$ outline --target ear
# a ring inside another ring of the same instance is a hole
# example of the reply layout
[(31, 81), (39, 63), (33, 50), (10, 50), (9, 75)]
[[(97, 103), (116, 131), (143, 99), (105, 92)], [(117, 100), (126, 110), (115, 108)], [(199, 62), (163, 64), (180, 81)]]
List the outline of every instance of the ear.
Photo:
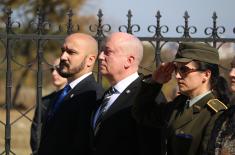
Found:
[(211, 76), (211, 71), (210, 70), (207, 70), (204, 72), (204, 76), (202, 81), (204, 84), (207, 80), (208, 82)]
[(87, 58), (87, 65), (88, 67), (92, 66), (95, 62), (96, 60), (96, 56), (94, 55), (88, 55)]
[(134, 62), (135, 61), (135, 57), (133, 56), (128, 56), (127, 59), (126, 63), (124, 65), (125, 68), (129, 68)]

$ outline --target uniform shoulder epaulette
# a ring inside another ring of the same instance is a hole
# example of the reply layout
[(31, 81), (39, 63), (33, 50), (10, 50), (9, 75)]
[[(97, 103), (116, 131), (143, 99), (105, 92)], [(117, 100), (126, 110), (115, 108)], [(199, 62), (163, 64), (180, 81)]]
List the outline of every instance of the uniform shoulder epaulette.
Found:
[(212, 99), (208, 101), (207, 104), (213, 111), (217, 113), (218, 112), (222, 110), (225, 110), (229, 108), (222, 102), (217, 99)]

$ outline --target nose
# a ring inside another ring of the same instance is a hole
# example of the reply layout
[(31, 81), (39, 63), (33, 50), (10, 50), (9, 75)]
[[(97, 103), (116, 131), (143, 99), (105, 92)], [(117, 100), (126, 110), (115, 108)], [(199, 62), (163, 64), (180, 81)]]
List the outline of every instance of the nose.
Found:
[(67, 56), (68, 58), (67, 52), (62, 52), (60, 58), (60, 60), (67, 60), (68, 59)]
[(54, 76), (56, 76), (58, 74), (56, 70), (57, 69), (54, 69), (51, 74)]
[(101, 53), (100, 53), (98, 58), (99, 60), (103, 60), (104, 58), (104, 52), (102, 50)]
[(175, 78), (178, 79), (182, 78), (178, 71), (175, 71)]

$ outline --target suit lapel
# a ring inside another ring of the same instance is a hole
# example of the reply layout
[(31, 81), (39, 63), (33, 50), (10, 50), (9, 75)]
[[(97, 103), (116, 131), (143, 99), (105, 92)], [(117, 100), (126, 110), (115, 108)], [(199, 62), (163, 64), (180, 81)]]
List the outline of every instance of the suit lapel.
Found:
[(182, 113), (184, 105), (184, 104), (186, 101), (188, 97), (184, 96), (185, 95), (180, 95), (180, 96), (176, 98), (173, 102), (172, 102), (168, 104), (172, 104), (174, 108), (173, 109), (175, 110), (172, 110), (172, 113), (170, 117), (168, 125), (172, 125), (176, 118), (178, 114), (178, 113)]
[(66, 102), (79, 94), (84, 93), (82, 92), (86, 92), (88, 87), (87, 87), (90, 83), (95, 82), (94, 76), (92, 75), (90, 75), (84, 79), (77, 84), (68, 94), (64, 99), (61, 104), (61, 105), (66, 103)]
[(128, 86), (118, 97), (110, 107), (107, 112), (106, 112), (104, 116), (103, 121), (118, 111), (126, 107), (128, 107), (134, 103), (130, 101), (130, 100), (134, 98), (134, 94), (135, 94), (138, 88), (137, 87), (139, 86), (140, 78), (137, 79)]
[[(63, 100), (58, 109), (53, 116), (49, 122), (53, 121), (60, 112), (61, 111), (63, 111), (64, 106), (65, 106), (71, 102), (68, 101), (74, 97), (86, 91), (87, 91), (87, 85), (91, 84), (90, 83), (95, 81), (94, 77), (92, 76), (94, 75), (90, 75), (84, 79), (77, 84), (68, 94), (69, 95), (65, 96), (64, 100)], [(53, 103), (55, 100), (57, 99), (53, 100)], [(51, 124), (50, 122), (49, 124)]]
[(93, 130), (93, 126), (95, 115), (101, 103), (102, 103), (103, 97), (99, 100), (98, 100), (93, 111), (92, 111), (90, 119), (90, 125), (92, 128)]
[(173, 125), (173, 128), (176, 129), (177, 129), (185, 125), (193, 120), (193, 112), (191, 108), (190, 108), (186, 110), (181, 114), (180, 113), (178, 117), (176, 117), (176, 118), (172, 125)]
[[(94, 130), (94, 134), (96, 135), (102, 125), (102, 121), (103, 122), (111, 116), (120, 110), (130, 106), (134, 103), (130, 100), (134, 99), (135, 95), (139, 88), (141, 80), (142, 79), (138, 78), (130, 84), (118, 97), (110, 107), (106, 113), (105, 114), (102, 120), (96, 127)], [(93, 124), (94, 119), (94, 112), (92, 122)]]

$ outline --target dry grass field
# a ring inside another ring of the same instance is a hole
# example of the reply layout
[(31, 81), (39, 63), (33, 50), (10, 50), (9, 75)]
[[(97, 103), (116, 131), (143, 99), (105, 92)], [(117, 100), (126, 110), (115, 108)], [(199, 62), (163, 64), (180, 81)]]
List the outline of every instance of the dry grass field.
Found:
[[(20, 117), (22, 116), (19, 112), (15, 110), (11, 110), (10, 114), (11, 120), (11, 151), (15, 153), (17, 155), (30, 155), (31, 152), (29, 143), (29, 139), (30, 131), (31, 121), (24, 117)], [(0, 146), (1, 154), (4, 149), (5, 151), (5, 128), (3, 124), (0, 124)], [(6, 114), (5, 110), (1, 109), (0, 110), (0, 120), (5, 123), (6, 119)], [(33, 109), (32, 111), (27, 114), (27, 117), (32, 118), (34, 111)]]

